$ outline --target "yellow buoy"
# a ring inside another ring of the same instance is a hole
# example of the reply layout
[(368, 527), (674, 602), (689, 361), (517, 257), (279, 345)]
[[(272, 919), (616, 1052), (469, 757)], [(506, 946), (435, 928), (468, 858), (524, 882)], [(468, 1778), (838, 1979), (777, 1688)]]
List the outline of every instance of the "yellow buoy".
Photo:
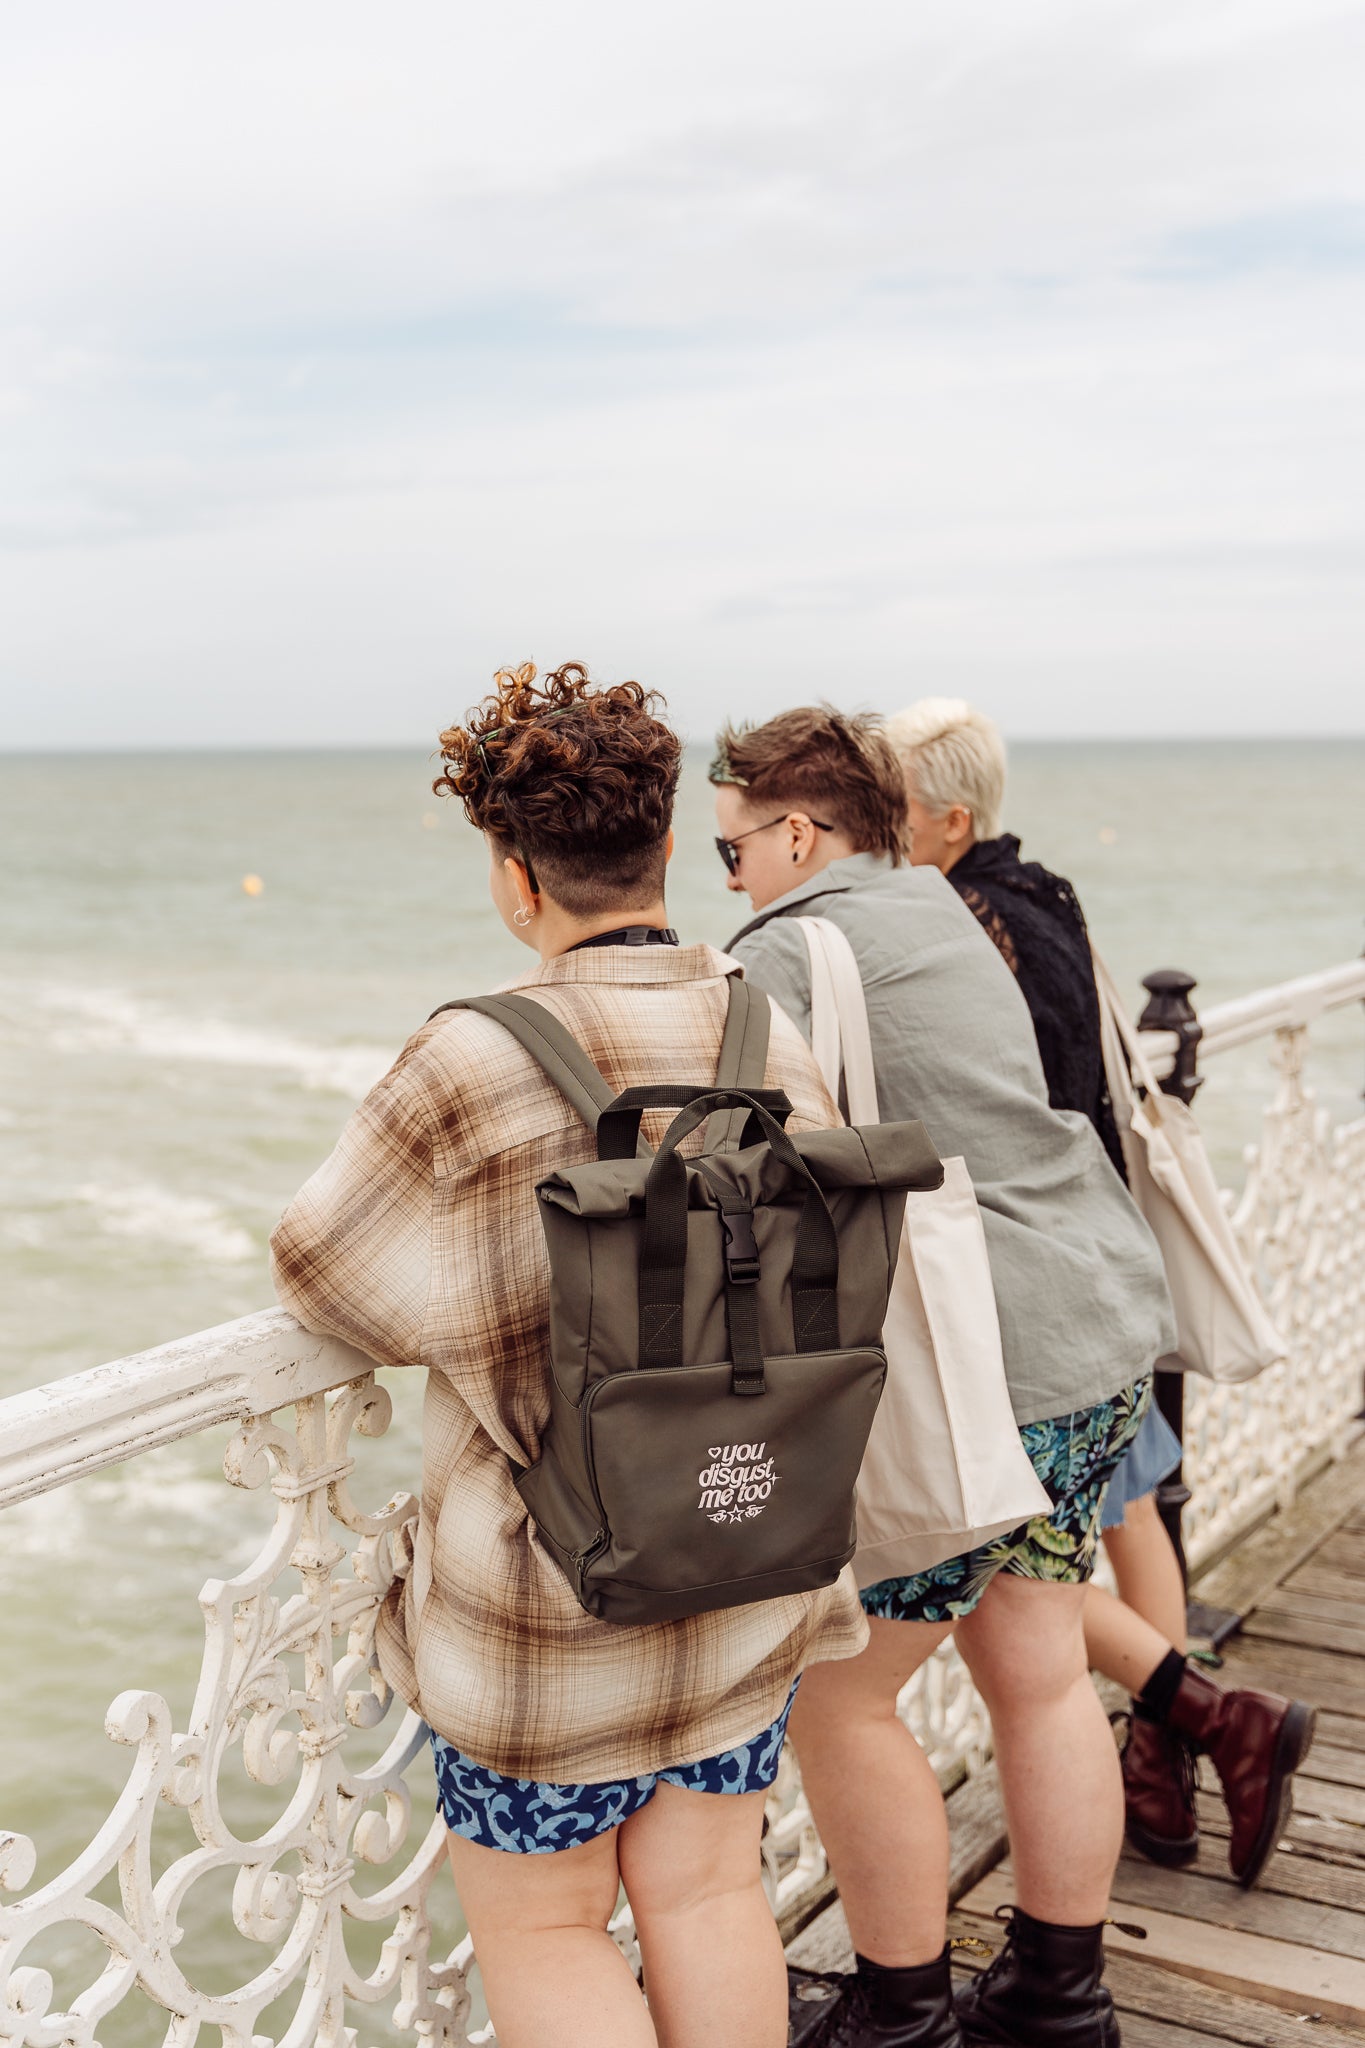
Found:
[(260, 897), (263, 893), (265, 885), (261, 877), (253, 872), (242, 877), (241, 887), (244, 893), (248, 896), (253, 898)]

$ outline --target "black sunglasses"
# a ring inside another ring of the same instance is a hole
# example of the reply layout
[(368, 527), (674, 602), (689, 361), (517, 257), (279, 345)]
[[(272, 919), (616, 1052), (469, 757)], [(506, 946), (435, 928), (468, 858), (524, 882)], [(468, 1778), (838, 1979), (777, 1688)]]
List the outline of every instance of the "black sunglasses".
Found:
[[(756, 834), (773, 828), (795, 814), (789, 811), (763, 824), (733, 838), (716, 837), (714, 843), (730, 875), (737, 875), (739, 857), (737, 849), (742, 841)], [(831, 831), (836, 828), (811, 817), (809, 822), (818, 830)]]

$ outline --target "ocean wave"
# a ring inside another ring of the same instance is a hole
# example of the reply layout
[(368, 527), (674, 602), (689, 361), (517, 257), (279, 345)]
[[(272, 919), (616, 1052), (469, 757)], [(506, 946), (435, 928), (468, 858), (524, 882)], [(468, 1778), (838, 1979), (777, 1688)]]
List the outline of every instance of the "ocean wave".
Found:
[(60, 1018), (50, 1040), (60, 1051), (127, 1050), (151, 1058), (270, 1070), (294, 1075), (306, 1089), (336, 1093), (358, 1100), (391, 1066), (394, 1052), (368, 1045), (330, 1045), (212, 1018), (186, 1016), (117, 989), (93, 990), (51, 989), (43, 991), (44, 1006)]
[(259, 1256), (259, 1248), (250, 1233), (233, 1222), (219, 1206), (205, 1197), (177, 1193), (151, 1183), (115, 1185), (91, 1182), (75, 1189), (76, 1198), (93, 1208), (99, 1227), (106, 1233), (188, 1250), (200, 1258), (220, 1263), (242, 1263)]

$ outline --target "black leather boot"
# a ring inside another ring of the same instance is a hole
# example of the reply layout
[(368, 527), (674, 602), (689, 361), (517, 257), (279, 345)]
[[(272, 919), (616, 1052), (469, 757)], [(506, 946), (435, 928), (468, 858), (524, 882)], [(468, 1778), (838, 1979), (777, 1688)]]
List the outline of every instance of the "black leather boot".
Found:
[(954, 2011), (948, 1947), (939, 1957), (924, 1965), (900, 1968), (881, 1966), (857, 1956), (857, 1973), (844, 1976), (840, 1994), (827, 2009), (823, 2024), (813, 2038), (812, 2048), (963, 2048), (963, 2037)]
[(1104, 1963), (1102, 1924), (1074, 1928), (1042, 1922), (1015, 1907), (998, 1910), (1008, 1922), (1006, 1945), (989, 1966), (957, 1995), (957, 2011), (965, 2041), (972, 2048), (1120, 2048), (1120, 2029), (1110, 1994), (1101, 1982)]

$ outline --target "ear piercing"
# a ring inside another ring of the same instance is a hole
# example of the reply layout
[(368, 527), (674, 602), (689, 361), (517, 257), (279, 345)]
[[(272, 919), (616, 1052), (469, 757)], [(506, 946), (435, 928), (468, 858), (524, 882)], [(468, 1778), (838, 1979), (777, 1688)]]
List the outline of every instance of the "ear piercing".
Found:
[(535, 915), (535, 911), (524, 906), (520, 906), (513, 914), (513, 922), (519, 927), (523, 929), (529, 925)]

